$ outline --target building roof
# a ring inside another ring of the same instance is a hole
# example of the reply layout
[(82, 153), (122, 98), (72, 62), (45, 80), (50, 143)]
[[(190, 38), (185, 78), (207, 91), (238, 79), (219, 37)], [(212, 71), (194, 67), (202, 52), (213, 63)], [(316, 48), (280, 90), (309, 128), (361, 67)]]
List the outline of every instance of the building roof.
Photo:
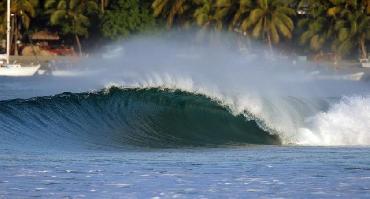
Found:
[(59, 35), (55, 33), (51, 33), (47, 31), (40, 31), (35, 33), (34, 32), (31, 36), (31, 39), (34, 40), (58, 40), (60, 39)]

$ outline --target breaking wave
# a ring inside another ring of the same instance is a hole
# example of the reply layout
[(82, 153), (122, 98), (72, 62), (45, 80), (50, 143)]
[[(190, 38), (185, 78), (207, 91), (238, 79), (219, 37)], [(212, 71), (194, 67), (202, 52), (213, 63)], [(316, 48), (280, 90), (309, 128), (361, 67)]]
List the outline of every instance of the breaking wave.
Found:
[(226, 145), (257, 144), (280, 144), (279, 136), (270, 134), (259, 127), (255, 121), (248, 120), (242, 115), (234, 115), (225, 107), (205, 96), (176, 90), (146, 89), (129, 89), (111, 88), (100, 92), (75, 94), (65, 93), (50, 97), (39, 97), (26, 100), (12, 100), (0, 102), (0, 133), (2, 145), (8, 144), (35, 145), (41, 146), (50, 145), (56, 145), (65, 146), (71, 144), (75, 145), (128, 147), (126, 146), (157, 147), (205, 146)]
[(346, 71), (339, 72), (307, 63), (264, 54), (263, 49), (241, 53), (227, 47), (199, 45), (179, 40), (147, 38), (128, 41), (122, 44), (116, 44), (116, 50), (97, 56), (92, 56), (70, 68), (62, 69), (50, 77), (41, 77), (6, 79), (0, 79), (0, 146), (39, 146), (143, 147), (221, 146), (226, 145), (267, 144), (298, 145), (370, 145), (370, 87), (367, 81), (353, 81)]

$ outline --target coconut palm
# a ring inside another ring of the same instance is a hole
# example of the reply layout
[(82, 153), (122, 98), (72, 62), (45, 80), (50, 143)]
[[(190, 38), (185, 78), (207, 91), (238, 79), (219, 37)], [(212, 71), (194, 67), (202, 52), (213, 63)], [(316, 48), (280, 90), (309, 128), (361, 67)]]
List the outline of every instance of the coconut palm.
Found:
[(230, 22), (229, 28), (232, 29), (236, 28), (239, 29), (241, 24), (246, 23), (247, 23), (248, 17), (250, 13), (250, 12), (253, 8), (253, 5), (254, 1), (252, 0), (239, 0), (238, 5), (237, 3), (237, 8), (233, 14), (232, 19)]
[(333, 46), (337, 52), (344, 55), (350, 53), (357, 44), (360, 51), (360, 58), (364, 59), (368, 58), (367, 57), (366, 41), (370, 39), (370, 16), (367, 15), (367, 0), (352, 1), (338, 0), (331, 0), (333, 6), (328, 9), (328, 15), (336, 18), (336, 23), (335, 28), (337, 36)]
[(227, 22), (227, 19), (230, 13), (230, 11), (234, 4), (229, 0), (194, 0), (194, 2), (197, 7), (195, 10), (194, 15), (197, 25), (201, 26), (202, 27), (207, 27), (211, 25), (215, 27), (215, 29), (219, 30), (223, 28), (224, 24), (228, 23)]
[(323, 46), (329, 46), (335, 33), (334, 29), (335, 25), (335, 20), (327, 15), (327, 11), (330, 6), (329, 2), (325, 1), (319, 3), (312, 1), (305, 5), (309, 7), (308, 13), (309, 11), (308, 16), (298, 21), (298, 27), (304, 31), (300, 35), (299, 41), (301, 45), (309, 44), (310, 49), (315, 52), (323, 50)]
[(271, 50), (272, 48), (272, 43), (276, 44), (280, 42), (280, 37), (282, 36), (289, 39), (292, 37), (292, 32), (294, 28), (294, 24), (291, 17), (295, 15), (295, 10), (289, 7), (291, 1), (287, 0), (257, 0), (252, 6), (250, 13), (243, 21), (240, 28), (244, 31), (249, 31), (251, 35), (255, 38), (261, 38), (266, 40)]
[(24, 30), (28, 30), (30, 23), (32, 18), (36, 16), (36, 8), (38, 4), (38, 0), (12, 0), (11, 3), (11, 12), (13, 16), (12, 19), (12, 25), (13, 29), (11, 32), (11, 39), (14, 43), (14, 49), (15, 55), (19, 55), (18, 54), (17, 42), (19, 38), (22, 38), (22, 31), (21, 33), (22, 27)]
[(103, 13), (105, 12), (105, 9), (108, 5), (109, 4), (109, 0), (99, 0), (100, 12)]
[(370, 16), (362, 14), (357, 11), (353, 11), (352, 13), (348, 13), (346, 17), (347, 20), (342, 20), (337, 22), (338, 40), (338, 49), (340, 53), (344, 54), (348, 54), (357, 44), (360, 50), (360, 57), (365, 60), (367, 57), (366, 41), (370, 39)]
[(195, 10), (193, 15), (195, 20), (196, 24), (201, 27), (208, 27), (213, 22), (214, 18), (213, 14), (214, 10), (214, 5), (213, 7), (214, 0), (194, 0), (194, 2), (197, 8)]
[(171, 28), (176, 20), (181, 16), (183, 20), (181, 22), (183, 23), (188, 21), (188, 18), (192, 17), (191, 16), (190, 9), (193, 5), (193, 2), (189, 0), (154, 0), (152, 4), (153, 11), (155, 17), (161, 16), (165, 18), (167, 23), (167, 28)]
[(6, 33), (6, 7), (5, 2), (0, 2), (0, 38), (2, 38)]
[(25, 28), (28, 29), (30, 24), (31, 18), (36, 16), (36, 8), (38, 4), (38, 0), (12, 0), (11, 3), (11, 13), (14, 14), (15, 17), (20, 19), (19, 23)]
[(229, 30), (234, 30), (234, 29), (237, 25), (238, 20), (239, 20), (242, 15), (247, 13), (252, 2), (252, 0), (241, 0), (237, 1), (233, 0), (216, 0), (216, 5), (215, 3), (216, 10), (215, 17), (220, 21), (222, 21), (221, 26), (226, 28), (227, 26)]
[(88, 36), (88, 26), (90, 25), (90, 21), (88, 15), (95, 13), (98, 9), (97, 3), (93, 0), (46, 0), (45, 5), (47, 12), (50, 16), (50, 23), (53, 25), (58, 25), (61, 27), (64, 34), (70, 34), (74, 35), (75, 39), (80, 55), (82, 54), (82, 49), (80, 41), (80, 36)]

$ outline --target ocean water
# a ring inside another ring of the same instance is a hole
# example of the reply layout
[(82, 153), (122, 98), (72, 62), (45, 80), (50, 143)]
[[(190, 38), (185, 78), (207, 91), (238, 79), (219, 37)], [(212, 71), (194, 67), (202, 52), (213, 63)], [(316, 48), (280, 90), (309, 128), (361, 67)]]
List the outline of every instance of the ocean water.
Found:
[(273, 57), (260, 54), (241, 54), (226, 47), (219, 48), (199, 46), (193, 43), (149, 38), (135, 40), (114, 46), (119, 49), (106, 56), (88, 58), (57, 74), (70, 74), (66, 76), (42, 76), (27, 78), (0, 78), (0, 198), (234, 198), (366, 198), (370, 197), (370, 83), (366, 80), (352, 81), (347, 75), (329, 68), (319, 68), (308, 63), (295, 63), (278, 56)]
[(368, 198), (370, 194), (370, 168), (369, 147), (294, 147), (264, 146), (244, 146), (240, 147), (164, 149), (151, 149), (127, 151), (121, 150), (108, 150), (94, 149), (73, 151), (69, 150), (47, 151), (23, 151), (1, 150), (0, 193), (1, 198), (29, 198), (33, 197), (52, 198), (226, 198), (262, 197), (267, 198)]

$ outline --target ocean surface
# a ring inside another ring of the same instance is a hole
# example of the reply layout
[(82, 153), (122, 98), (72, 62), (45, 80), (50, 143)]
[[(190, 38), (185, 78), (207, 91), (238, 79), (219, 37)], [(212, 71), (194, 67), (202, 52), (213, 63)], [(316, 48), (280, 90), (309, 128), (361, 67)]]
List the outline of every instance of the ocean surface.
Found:
[(92, 57), (81, 61), (71, 68), (63, 68), (53, 75), (24, 78), (0, 78), (0, 198), (219, 198), (370, 198), (370, 83), (365, 79), (356, 82), (346, 74), (313, 66), (308, 63), (295, 63), (283, 58), (239, 54), (227, 48), (207, 48), (175, 42), (150, 39), (139, 40), (119, 45), (116, 50), (107, 57)]
[(291, 147), (269, 146), (243, 146), (238, 147), (163, 149), (143, 149), (128, 151), (120, 149), (105, 150), (100, 148), (79, 150), (62, 149), (54, 151), (46, 150), (32, 151), (20, 151), (1, 149), (0, 192), (0, 198), (148, 198), (297, 198), (370, 198), (370, 149), (365, 147)]

